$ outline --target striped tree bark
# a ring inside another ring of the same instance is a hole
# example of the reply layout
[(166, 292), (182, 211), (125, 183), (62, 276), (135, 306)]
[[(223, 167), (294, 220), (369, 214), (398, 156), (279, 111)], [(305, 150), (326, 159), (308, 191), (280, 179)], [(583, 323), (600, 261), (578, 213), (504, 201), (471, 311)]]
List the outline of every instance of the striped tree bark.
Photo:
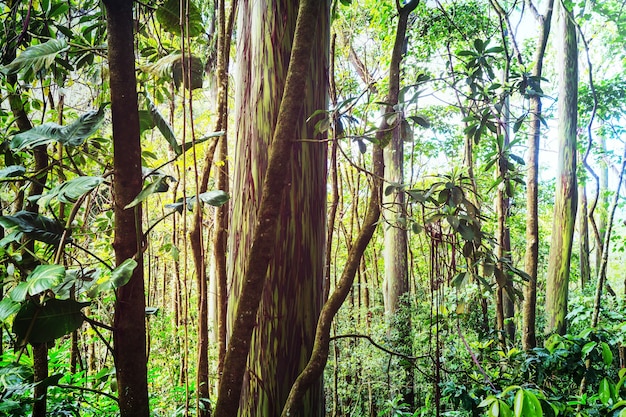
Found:
[[(315, 110), (327, 108), (328, 53), (329, 43), (329, 6), (327, 1), (314, 1), (315, 7), (321, 8), (317, 22), (307, 80), (301, 91), (302, 108), (297, 116), (288, 121), (296, 132), (290, 140), (291, 150), (284, 173), (287, 184), (285, 193), (268, 196), (279, 203), (274, 252), (268, 267), (248, 356), (247, 370), (244, 376), (239, 411), (242, 416), (266, 416), (279, 415), (293, 382), (308, 360), (313, 344), (317, 319), (322, 305), (326, 227), (326, 182), (327, 146), (322, 135), (314, 133), (315, 120), (306, 124), (306, 120)], [(229, 243), (229, 304), (230, 324), (234, 322), (253, 244), (255, 225), (259, 222), (262, 188), (268, 169), (270, 147), (278, 117), (290, 59), (299, 4), (298, 0), (245, 0), (240, 3), (238, 58), (239, 71), (236, 82), (236, 143)], [(321, 383), (310, 394), (305, 408), (309, 416), (321, 415), (323, 411)]]
[(576, 216), (577, 204), (576, 153), (577, 121), (578, 59), (576, 29), (571, 11), (567, 10), (562, 1), (558, 1), (556, 6), (559, 38), (559, 67), (561, 71), (559, 77), (558, 134), (558, 145), (559, 153), (557, 171), (556, 194), (553, 225), (549, 258), (546, 292), (546, 308), (547, 320), (545, 334), (565, 334), (567, 327), (566, 322), (570, 265), (572, 246)]

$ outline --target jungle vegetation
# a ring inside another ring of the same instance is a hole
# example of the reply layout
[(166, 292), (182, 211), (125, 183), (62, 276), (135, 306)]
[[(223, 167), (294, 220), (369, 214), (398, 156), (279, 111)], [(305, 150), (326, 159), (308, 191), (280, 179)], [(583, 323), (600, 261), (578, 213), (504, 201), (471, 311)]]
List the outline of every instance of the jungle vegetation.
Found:
[(491, 416), (626, 416), (626, 214), (622, 186), (626, 165), (626, 5), (618, 0), (163, 0), (152, 2), (123, 0), (0, 0), (0, 281), (0, 416), (268, 416)]

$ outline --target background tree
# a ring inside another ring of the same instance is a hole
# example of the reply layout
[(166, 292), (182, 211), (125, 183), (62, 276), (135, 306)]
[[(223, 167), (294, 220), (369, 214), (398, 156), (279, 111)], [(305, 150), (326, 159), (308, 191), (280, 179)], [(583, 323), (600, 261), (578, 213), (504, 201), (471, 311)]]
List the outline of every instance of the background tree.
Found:
[(539, 25), (539, 33), (536, 43), (533, 61), (534, 65), (532, 74), (534, 87), (530, 99), (531, 103), (529, 119), (530, 129), (528, 136), (528, 152), (527, 161), (528, 171), (526, 181), (527, 185), (526, 192), (526, 239), (525, 270), (528, 275), (528, 281), (524, 288), (522, 339), (522, 344), (525, 349), (531, 349), (536, 346), (536, 308), (539, 255), (539, 224), (538, 201), (539, 171), (539, 154), (541, 134), (542, 105), (541, 96), (541, 79), (543, 74), (544, 58), (551, 27), (552, 13), (555, 1), (551, 0), (546, 5), (543, 14), (539, 13), (532, 3), (528, 2)]

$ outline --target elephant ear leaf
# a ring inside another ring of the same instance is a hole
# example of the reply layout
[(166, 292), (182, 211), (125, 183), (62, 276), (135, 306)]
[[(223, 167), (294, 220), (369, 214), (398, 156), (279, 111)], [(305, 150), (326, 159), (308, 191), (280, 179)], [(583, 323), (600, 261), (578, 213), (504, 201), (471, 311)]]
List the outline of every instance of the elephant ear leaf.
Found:
[(55, 288), (61, 283), (65, 277), (65, 268), (61, 265), (50, 264), (48, 265), (38, 265), (28, 276), (26, 280), (18, 284), (10, 293), (11, 299), (18, 302), (24, 301), (28, 295), (36, 295)]
[(24, 69), (28, 69), (37, 72), (50, 66), (54, 61), (57, 55), (69, 49), (68, 43), (64, 40), (54, 39), (50, 39), (44, 43), (31, 46), (26, 49), (15, 59), (7, 65), (0, 68), (0, 71), (7, 75), (17, 73)]
[(22, 343), (47, 343), (53, 341), (78, 329), (82, 324), (84, 319), (81, 310), (90, 304), (86, 302), (80, 302), (70, 299), (66, 300), (50, 299), (41, 304), (38, 304), (31, 300), (24, 303), (15, 317), (13, 324), (13, 331)]
[[(180, 4), (179, 0), (167, 0), (157, 9), (156, 13), (157, 19), (165, 31), (178, 35), (181, 35), (180, 14)], [(199, 36), (203, 31), (202, 17), (199, 9), (192, 0), (184, 3), (189, 5), (184, 7), (183, 14), (186, 18), (188, 15), (188, 24), (185, 25), (188, 27), (188, 35), (191, 37)]]
[(72, 204), (76, 202), (80, 197), (98, 187), (105, 179), (101, 177), (87, 176), (81, 176), (65, 182), (53, 188), (43, 195), (36, 201), (39, 206), (48, 206), (53, 199), (56, 199), (60, 202)]
[(91, 136), (96, 132), (104, 119), (104, 104), (97, 110), (93, 110), (83, 114), (74, 122), (68, 125), (63, 126), (55, 123), (46, 123), (15, 135), (11, 141), (10, 145), (12, 149), (19, 151), (36, 147), (42, 145), (46, 145), (53, 142), (58, 142), (66, 146), (80, 146)]
[(21, 211), (12, 216), (0, 216), (0, 225), (7, 229), (11, 229), (16, 228), (30, 238), (39, 241), (49, 244), (56, 245), (60, 242), (64, 231), (64, 226), (59, 221), (52, 219), (27, 211)]

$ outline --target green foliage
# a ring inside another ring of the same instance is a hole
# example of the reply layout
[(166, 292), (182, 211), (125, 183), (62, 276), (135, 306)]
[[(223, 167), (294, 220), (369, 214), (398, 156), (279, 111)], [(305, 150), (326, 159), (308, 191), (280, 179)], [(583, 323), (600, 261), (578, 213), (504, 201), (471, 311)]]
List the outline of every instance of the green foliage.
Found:
[(9, 230), (16, 229), (20, 232), (24, 233), (27, 237), (52, 245), (58, 245), (63, 235), (64, 227), (59, 221), (34, 213), (26, 211), (20, 211), (13, 216), (0, 216), (0, 225)]
[(13, 323), (12, 330), (22, 343), (46, 343), (51, 342), (78, 329), (83, 324), (83, 317), (81, 309), (89, 305), (87, 302), (78, 302), (74, 300), (59, 300), (53, 298), (45, 301), (40, 304), (31, 299), (24, 303), (15, 317)]
[(0, 67), (0, 72), (8, 75), (16, 73), (26, 69), (36, 73), (43, 69), (49, 68), (60, 53), (67, 51), (69, 47), (66, 41), (61, 39), (51, 39), (41, 44), (31, 46), (25, 50), (14, 60), (10, 64)]
[(97, 131), (104, 119), (104, 104), (99, 109), (90, 111), (82, 115), (79, 119), (68, 125), (62, 126), (55, 123), (45, 123), (29, 130), (15, 135), (11, 142), (11, 148), (17, 151), (29, 149), (54, 142), (58, 142), (66, 146), (80, 146)]
[(181, 29), (181, 7), (179, 1), (175, 0), (166, 0), (157, 10), (156, 15), (159, 22), (165, 30), (174, 34), (179, 35), (183, 33), (187, 34), (192, 37), (196, 37), (204, 32), (204, 28), (201, 16), (200, 11), (193, 1), (185, 2), (183, 7), (182, 14), (185, 17), (183, 26)]

